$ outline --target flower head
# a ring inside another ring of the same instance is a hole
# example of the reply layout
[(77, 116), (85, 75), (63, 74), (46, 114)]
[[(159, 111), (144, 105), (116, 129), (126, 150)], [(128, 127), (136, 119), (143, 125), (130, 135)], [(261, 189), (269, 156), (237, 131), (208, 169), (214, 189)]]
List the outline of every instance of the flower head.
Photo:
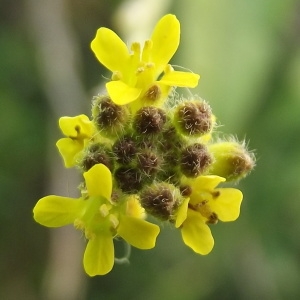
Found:
[(240, 207), (243, 196), (240, 190), (232, 188), (216, 188), (218, 184), (225, 181), (225, 178), (217, 176), (211, 175), (209, 176), (200, 176), (194, 180), (190, 179), (186, 182), (191, 190), (191, 194), (185, 200), (178, 210), (175, 226), (181, 228), (181, 232), (184, 243), (191, 248), (197, 253), (204, 255), (209, 253), (212, 249), (214, 244), (214, 241), (208, 224), (215, 224), (219, 220), (224, 222), (233, 221), (238, 218), (240, 211)]
[(85, 271), (89, 276), (103, 275), (111, 271), (114, 263), (114, 251), (113, 238), (119, 236), (123, 238), (126, 242), (140, 249), (149, 249), (154, 247), (157, 236), (159, 232), (159, 227), (146, 221), (143, 219), (144, 213), (137, 200), (133, 197), (124, 201), (111, 199), (112, 189), (112, 177), (108, 168), (102, 164), (97, 164), (84, 174), (86, 190), (82, 192), (83, 196), (77, 199), (51, 195), (40, 199), (33, 210), (35, 220), (42, 225), (49, 227), (59, 227), (74, 223), (75, 228), (83, 230), (88, 241), (83, 260)]
[(112, 100), (119, 105), (127, 104), (138, 100), (142, 101), (141, 106), (146, 103), (146, 105), (165, 98), (170, 91), (172, 86), (187, 87), (194, 87), (198, 85), (199, 75), (187, 72), (175, 71), (168, 63), (178, 48), (180, 37), (180, 23), (174, 15), (169, 14), (161, 18), (154, 29), (150, 39), (146, 41), (142, 50), (140, 44), (136, 42), (132, 44), (129, 51), (126, 44), (111, 30), (103, 27), (98, 30), (95, 39), (91, 42), (91, 47), (97, 58), (106, 68), (113, 72), (111, 81), (106, 84), (107, 91)]
[(70, 168), (68, 167), (73, 167), (76, 163), (77, 155), (84, 149), (85, 141), (89, 140), (92, 136), (94, 131), (94, 127), (92, 123), (87, 116), (82, 114), (74, 117), (61, 117), (59, 120), (59, 126), (62, 132), (66, 137), (58, 140), (56, 144), (61, 155), (64, 161), (65, 167)]
[(196, 87), (200, 76), (191, 72), (175, 71), (169, 63), (178, 48), (180, 39), (180, 23), (174, 15), (168, 14), (161, 18), (156, 25), (149, 39), (142, 45), (136, 42), (132, 43), (129, 48), (113, 31), (107, 28), (100, 28), (91, 44), (91, 48), (99, 61), (112, 73), (111, 80), (106, 83), (106, 92), (92, 98), (92, 120), (84, 115), (60, 118), (59, 123), (60, 128), (65, 137), (60, 139), (56, 144), (67, 168), (76, 166), (85, 179), (80, 186), (82, 196), (76, 199), (53, 195), (47, 196), (39, 200), (33, 210), (35, 220), (42, 225), (50, 227), (58, 227), (70, 224), (83, 231), (88, 241), (84, 255), (83, 263), (86, 273), (91, 276), (107, 274), (113, 268), (114, 262), (126, 261), (128, 256), (120, 260), (115, 258), (114, 249), (114, 238), (122, 238), (127, 244), (142, 249), (154, 248), (160, 230), (157, 225), (145, 221), (146, 213), (162, 222), (169, 222), (180, 228), (184, 243), (198, 253), (204, 255), (212, 250), (214, 242), (209, 225), (222, 221), (233, 221), (239, 216), (241, 203), (243, 196), (239, 190), (232, 188), (216, 188), (220, 182), (243, 179), (255, 165), (254, 155), (246, 149), (245, 143), (239, 143), (232, 139), (222, 141), (215, 137), (216, 118), (208, 102), (195, 95), (190, 95), (189, 100), (174, 92), (176, 87)]

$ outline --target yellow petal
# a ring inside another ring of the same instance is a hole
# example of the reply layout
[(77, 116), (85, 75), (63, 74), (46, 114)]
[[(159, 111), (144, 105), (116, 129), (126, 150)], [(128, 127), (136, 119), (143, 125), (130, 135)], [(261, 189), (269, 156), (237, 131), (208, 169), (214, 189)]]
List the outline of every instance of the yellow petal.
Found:
[(224, 178), (219, 176), (213, 175), (209, 175), (205, 176), (200, 176), (196, 178), (194, 182), (193, 187), (198, 190), (213, 191), (216, 186), (222, 182), (224, 182), (227, 180)]
[(83, 175), (85, 179), (88, 192), (88, 193), (90, 197), (97, 196), (101, 196), (108, 200), (110, 200), (112, 191), (112, 176), (110, 171), (105, 165), (101, 164), (96, 164), (90, 169), (86, 172)]
[(128, 63), (129, 57), (130, 57), (128, 49), (126, 45), (119, 37), (116, 33), (111, 30), (107, 28), (102, 27), (97, 30), (96, 36), (91, 43), (91, 48), (94, 53), (99, 61), (103, 65), (112, 72), (119, 71), (123, 72), (126, 67)]
[(161, 78), (160, 82), (166, 85), (172, 86), (183, 87), (188, 87), (193, 88), (197, 86), (199, 81), (200, 77), (198, 74), (186, 72), (174, 71), (172, 71), (167, 73)]
[(108, 233), (104, 233), (101, 235), (96, 235), (93, 239), (89, 240), (85, 251), (84, 256), (83, 262), (84, 264), (84, 268), (86, 272), (89, 276), (104, 275), (110, 272), (113, 267), (114, 261), (114, 248), (112, 236)]
[(76, 163), (76, 157), (83, 148), (83, 146), (84, 146), (82, 141), (74, 140), (70, 138), (62, 138), (57, 141), (56, 145), (64, 161), (64, 164), (66, 168), (68, 168), (73, 167)]
[(33, 210), (34, 217), (35, 221), (45, 226), (50, 227), (59, 227), (67, 225), (72, 224), (80, 212), (83, 207), (84, 203), (81, 199), (76, 199), (65, 197), (51, 195), (40, 199), (35, 206)]
[(59, 126), (65, 136), (75, 139), (79, 139), (88, 138), (93, 134), (93, 127), (92, 123), (87, 116), (82, 114), (74, 117), (61, 117), (59, 120)]
[(185, 220), (181, 229), (181, 232), (184, 243), (191, 248), (198, 254), (205, 255), (209, 253), (212, 249), (214, 245), (214, 240), (211, 233), (210, 228), (206, 225), (205, 221), (206, 219), (199, 213), (195, 211), (189, 209), (186, 220)]
[(120, 222), (120, 224), (117, 230), (118, 234), (127, 242), (133, 246), (140, 249), (150, 249), (154, 247), (156, 242), (156, 239), (158, 235), (160, 230), (158, 226), (143, 220), (128, 216), (123, 216)]
[(183, 202), (179, 208), (177, 212), (177, 215), (175, 225), (176, 228), (180, 227), (185, 220), (187, 216), (188, 206), (190, 198), (185, 198)]
[(180, 37), (180, 23), (174, 15), (169, 14), (161, 18), (157, 24), (153, 32), (151, 37), (152, 45), (152, 52), (151, 59), (154, 64), (157, 71), (156, 76), (160, 75), (164, 69), (166, 65), (170, 60), (175, 53), (179, 45)]
[(121, 81), (111, 81), (106, 84), (106, 86), (107, 90), (110, 97), (111, 97), (112, 101), (118, 105), (124, 105), (134, 101), (139, 97), (141, 93), (141, 89), (139, 89), (132, 87), (128, 86), (128, 85)]
[(243, 197), (243, 195), (241, 191), (237, 189), (231, 188), (219, 188), (221, 189), (216, 189), (215, 192), (220, 192), (220, 195), (217, 197), (212, 199), (209, 203), (211, 210), (217, 214), (218, 218), (219, 219), (224, 222), (236, 220), (239, 216), (240, 212), (240, 208)]
[(126, 215), (133, 217), (138, 218), (144, 219), (146, 214), (144, 208), (142, 208), (137, 196), (132, 195), (130, 196), (129, 196), (126, 202)]

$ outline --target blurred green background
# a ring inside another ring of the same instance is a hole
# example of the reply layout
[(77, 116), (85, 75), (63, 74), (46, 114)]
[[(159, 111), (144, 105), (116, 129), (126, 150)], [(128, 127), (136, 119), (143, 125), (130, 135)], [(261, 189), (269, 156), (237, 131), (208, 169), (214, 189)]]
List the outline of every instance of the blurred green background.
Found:
[[(74, 300), (81, 299), (164, 299), (168, 300), (237, 299), (300, 299), (300, 221), (300, 84), (300, 0), (215, 0), (156, 1), (62, 0), (22, 0), (16, 1), (0, 0), (0, 118), (1, 122), (0, 217), (0, 300), (26, 299)], [(144, 33), (144, 38), (149, 36), (156, 21), (163, 15), (170, 12), (176, 14), (181, 23), (182, 32), (181, 45), (171, 63), (186, 67), (201, 75), (200, 83), (194, 92), (209, 101), (221, 125), (221, 131), (249, 141), (249, 149), (255, 149), (257, 164), (255, 171), (238, 186), (244, 193), (241, 216), (236, 222), (213, 226), (212, 231), (216, 242), (212, 253), (207, 256), (198, 256), (183, 244), (179, 233), (166, 224), (160, 235), (155, 249), (147, 251), (133, 250), (130, 265), (116, 265), (111, 273), (103, 277), (87, 278), (81, 265), (84, 240), (73, 228), (49, 229), (35, 224), (32, 218), (32, 209), (38, 199), (47, 194), (72, 195), (79, 181), (74, 172), (64, 170), (54, 142), (61, 136), (56, 122), (61, 115), (89, 114), (91, 97), (100, 90), (103, 77), (109, 75), (96, 60), (89, 47), (97, 29), (102, 26), (110, 27), (126, 40)]]

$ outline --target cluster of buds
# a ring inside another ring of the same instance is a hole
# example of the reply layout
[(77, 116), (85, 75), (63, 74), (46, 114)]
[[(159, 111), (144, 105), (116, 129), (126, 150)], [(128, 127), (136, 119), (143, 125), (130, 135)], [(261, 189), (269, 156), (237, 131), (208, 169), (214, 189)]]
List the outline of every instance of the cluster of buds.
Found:
[[(254, 167), (254, 154), (248, 151), (244, 142), (239, 142), (231, 138), (226, 140), (214, 139), (214, 129), (216, 125), (216, 119), (208, 102), (198, 97), (191, 99), (174, 99), (170, 96), (163, 104), (157, 105), (155, 100), (151, 106), (144, 106), (133, 112), (129, 105), (116, 105), (108, 95), (99, 95), (94, 98), (92, 106), (92, 123), (95, 131), (93, 136), (89, 138), (81, 152), (77, 157), (76, 165), (85, 172), (97, 164), (104, 164), (113, 175), (115, 189), (124, 194), (137, 196), (146, 212), (161, 220), (175, 221), (176, 211), (185, 198), (191, 194), (191, 187), (183, 183), (188, 179), (194, 179), (200, 176), (209, 175), (221, 176), (228, 181), (236, 181), (246, 176)], [(170, 103), (177, 103), (171, 107)]]
[[(76, 167), (83, 174), (85, 182), (80, 185), (82, 194), (80, 205), (70, 207), (74, 215), (64, 209), (69, 205), (64, 197), (49, 196), (40, 200), (34, 209), (35, 219), (40, 223), (47, 226), (58, 226), (65, 225), (59, 218), (66, 213), (76, 227), (85, 231), (87, 237), (90, 241), (85, 254), (84, 266), (89, 275), (106, 274), (112, 267), (111, 260), (107, 261), (111, 254), (105, 253), (94, 265), (89, 256), (95, 258), (92, 248), (100, 245), (96, 240), (106, 241), (110, 250), (113, 238), (121, 237), (130, 244), (142, 249), (153, 248), (159, 230), (157, 225), (144, 221), (145, 215), (151, 215), (161, 222), (169, 222), (181, 230), (184, 243), (198, 253), (203, 254), (209, 253), (213, 246), (213, 239), (208, 225), (223, 221), (234, 221), (239, 215), (242, 193), (235, 188), (217, 188), (218, 184), (225, 181), (235, 182), (246, 176), (254, 167), (255, 161), (253, 153), (248, 151), (244, 143), (231, 138), (222, 140), (215, 130), (217, 120), (208, 102), (197, 96), (189, 98), (180, 97), (174, 91), (176, 87), (194, 88), (198, 83), (199, 75), (193, 73), (175, 71), (168, 62), (178, 47), (180, 30), (179, 23), (174, 15), (166, 15), (157, 23), (150, 40), (146, 41), (142, 52), (139, 43), (133, 43), (129, 52), (126, 46), (115, 33), (106, 28), (100, 28), (91, 46), (99, 61), (113, 72), (111, 81), (106, 84), (107, 93), (93, 97), (91, 119), (84, 115), (61, 118), (59, 124), (65, 136), (56, 143), (67, 167)], [(59, 198), (64, 204), (59, 216), (53, 215), (45, 217), (45, 211), (52, 205), (57, 205)]]

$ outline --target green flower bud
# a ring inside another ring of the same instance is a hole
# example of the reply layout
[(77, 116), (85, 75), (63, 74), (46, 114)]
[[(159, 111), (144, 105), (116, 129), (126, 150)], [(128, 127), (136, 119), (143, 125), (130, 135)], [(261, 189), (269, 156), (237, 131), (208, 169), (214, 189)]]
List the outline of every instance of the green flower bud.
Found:
[(103, 136), (108, 137), (115, 137), (120, 135), (124, 130), (124, 128), (127, 124), (129, 120), (129, 112), (128, 108), (124, 105), (120, 106), (116, 104), (107, 96), (99, 96), (95, 98), (93, 104), (92, 112), (96, 126)]
[(247, 150), (244, 143), (240, 143), (233, 141), (227, 142), (219, 142), (208, 146), (209, 151), (211, 152), (215, 159), (210, 168), (210, 174), (218, 175), (227, 179), (225, 180), (238, 180), (244, 177), (254, 168), (255, 164), (255, 157), (253, 153)]
[(178, 166), (173, 166), (173, 167), (169, 165), (164, 165), (164, 168), (158, 173), (157, 178), (160, 181), (164, 181), (168, 183), (172, 184), (176, 186), (180, 183), (180, 180), (182, 176), (180, 170)]
[(158, 150), (162, 155), (165, 163), (170, 165), (174, 165), (174, 161), (178, 161), (180, 153), (183, 147), (186, 143), (181, 134), (179, 134), (174, 126), (170, 124), (166, 124), (166, 125), (161, 134), (159, 137), (159, 143), (156, 143), (157, 145)]

